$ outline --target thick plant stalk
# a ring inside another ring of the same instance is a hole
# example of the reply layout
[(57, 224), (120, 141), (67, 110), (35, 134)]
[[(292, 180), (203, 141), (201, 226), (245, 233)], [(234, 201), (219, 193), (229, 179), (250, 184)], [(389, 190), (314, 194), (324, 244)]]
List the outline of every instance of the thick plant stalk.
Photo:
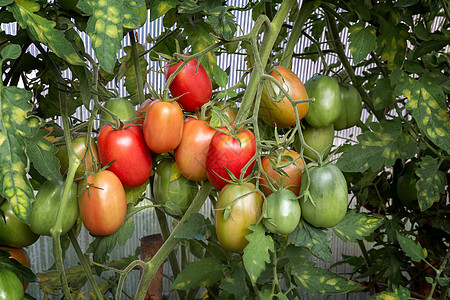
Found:
[(138, 51), (137, 45), (134, 34), (134, 31), (130, 31), (129, 34), (132, 50), (132, 54), (135, 71), (137, 87), (137, 91), (139, 102), (139, 104), (141, 104), (145, 101), (145, 97), (143, 87), (142, 71), (141, 70)]

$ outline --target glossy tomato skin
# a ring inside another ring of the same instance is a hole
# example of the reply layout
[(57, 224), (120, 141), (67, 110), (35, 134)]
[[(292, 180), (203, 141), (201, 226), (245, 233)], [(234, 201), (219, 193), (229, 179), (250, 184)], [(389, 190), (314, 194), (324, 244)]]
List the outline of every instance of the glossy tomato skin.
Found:
[[(17, 260), (20, 263), (24, 266), (30, 269), (31, 265), (29, 257), (27, 253), (23, 248), (19, 248), (4, 246), (0, 246), (1, 249), (6, 251), (10, 253), (10, 258)], [(27, 281), (23, 286), (23, 289), (25, 292), (29, 284)]]
[(184, 120), (183, 113), (179, 105), (176, 101), (171, 102), (167, 102), (159, 100), (154, 100), (149, 106), (144, 120), (143, 127), (144, 138), (149, 149), (157, 153), (169, 152), (177, 148), (181, 141), (183, 130)]
[[(285, 128), (293, 126), (296, 124), (295, 112), (288, 98), (284, 96), (280, 102), (278, 97), (281, 92), (279, 88), (273, 83), (266, 83), (270, 91), (268, 91), (267, 87), (263, 88), (259, 113), (260, 118), (269, 125), (274, 126), (275, 123), (278, 128)], [(289, 93), (293, 100), (304, 100), (309, 98), (302, 82), (293, 72), (286, 68), (281, 66), (276, 66), (270, 74), (274, 78), (283, 85), (284, 89)], [(309, 107), (309, 103), (304, 103), (297, 104), (297, 109), (299, 120), (301, 120), (306, 114)]]
[[(108, 109), (112, 112), (117, 115), (121, 122), (126, 123), (130, 122), (134, 119), (136, 112), (134, 107), (132, 103), (126, 99), (122, 98), (115, 98), (105, 101), (104, 107)], [(110, 123), (114, 124), (115, 122), (114, 120), (108, 113), (102, 112), (101, 117), (100, 123), (100, 127), (102, 127), (106, 124)]]
[(340, 88), (337, 80), (333, 77), (321, 75), (316, 75), (309, 79), (305, 84), (306, 91), (310, 98), (314, 98), (314, 102), (310, 104), (308, 112), (305, 117), (305, 120), (312, 126), (316, 128), (328, 126), (334, 123), (334, 122), (338, 117), (341, 111), (342, 102), (341, 99)]
[[(301, 185), (302, 175), (304, 169), (304, 165), (299, 155), (296, 151), (289, 149), (284, 149), (280, 162), (277, 165), (277, 157), (265, 156), (262, 160), (262, 165), (263, 169), (271, 179), (275, 180), (276, 184), (275, 188), (286, 188), (291, 191), (296, 195), (299, 195)], [(269, 187), (269, 184), (266, 176), (263, 172), (260, 181), (260, 187), (266, 196), (271, 195), (272, 191)], [(275, 154), (280, 156), (280, 151)], [(283, 182), (282, 186), (280, 187), (282, 180)]]
[(8, 201), (4, 201), (0, 208), (4, 214), (4, 218), (0, 214), (0, 244), (13, 247), (21, 248), (29, 246), (35, 243), (40, 236), (31, 231), (30, 226), (24, 223), (17, 218), (13, 212), (10, 206)]
[(275, 234), (286, 235), (290, 233), (298, 226), (301, 216), (301, 211), (300, 204), (296, 196), (292, 191), (286, 189), (282, 189), (274, 192), (267, 197), (265, 203), (265, 216), (263, 223), (267, 230)]
[(23, 300), (24, 296), (24, 291), (22, 283), (17, 275), (10, 269), (5, 267), (0, 267), (0, 300)]
[[(228, 169), (238, 180), (241, 176), (241, 171), (245, 166), (256, 154), (256, 144), (254, 134), (249, 130), (247, 129), (240, 132), (237, 136), (238, 139), (219, 131), (215, 133), (211, 140), (206, 159), (206, 167), (208, 180), (217, 190), (221, 190), (227, 183), (223, 178), (229, 180), (231, 179), (227, 171)], [(253, 161), (245, 172), (243, 178), (249, 176), (253, 169), (255, 161)]]
[(328, 163), (329, 164), (310, 168), (309, 171), (309, 177), (304, 175), (301, 193), (309, 186), (309, 192), (314, 201), (314, 205), (311, 200), (304, 197), (300, 200), (302, 218), (311, 224), (317, 227), (322, 227), (329, 228), (338, 224), (344, 217), (347, 211), (348, 199), (348, 193), (347, 184), (344, 176), (338, 167), (334, 164)]
[(110, 163), (112, 164), (107, 168), (114, 173), (120, 180), (124, 186), (131, 187), (136, 187), (145, 183), (150, 177), (152, 170), (152, 158), (151, 153), (145, 142), (142, 130), (139, 126), (135, 126), (131, 123), (127, 123), (122, 129), (114, 130), (109, 123), (102, 127), (99, 133), (98, 140), (98, 148), (100, 160), (103, 168)]
[[(64, 188), (64, 184), (60, 184), (56, 182), (46, 181), (40, 188), (33, 203), (30, 215), (30, 227), (33, 232), (40, 235), (50, 235), (50, 230), (54, 225), (56, 221), (59, 207), (63, 194)], [(79, 211), (77, 199), (78, 190), (76, 182), (71, 184), (68, 201), (66, 209), (64, 212), (61, 235), (67, 233), (74, 225), (79, 215)]]
[(334, 122), (334, 129), (339, 130), (346, 129), (357, 125), (361, 118), (362, 110), (362, 102), (361, 97), (357, 89), (353, 86), (349, 84), (343, 85), (341, 83), (340, 88), (341, 98), (342, 100), (341, 111), (338, 117)]
[(87, 177), (87, 183), (91, 185), (90, 192), (87, 188), (82, 192), (78, 198), (78, 202), (81, 218), (84, 225), (89, 232), (95, 235), (109, 235), (115, 232), (123, 223), (126, 215), (127, 207), (126, 195), (122, 184), (118, 177), (112, 172), (108, 170), (103, 170)]
[[(207, 103), (210, 99), (212, 94), (212, 83), (207, 73), (202, 65), (198, 64), (198, 60), (195, 59), (188, 62), (176, 76), (169, 86), (169, 90), (174, 98), (182, 96), (176, 100), (181, 105), (183, 109), (190, 112), (194, 112), (198, 109), (200, 110), (203, 104)], [(170, 64), (165, 67), (165, 76), (166, 80), (173, 74), (182, 63), (182, 61), (175, 64)]]
[(151, 98), (145, 100), (139, 107), (136, 112), (135, 118), (134, 119), (134, 123), (136, 124), (143, 125), (145, 117), (147, 111), (149, 106), (155, 99)]
[(174, 153), (175, 159), (181, 174), (187, 178), (194, 181), (201, 181), (207, 179), (206, 164), (206, 158), (211, 140), (216, 131), (216, 130), (209, 126), (209, 122), (200, 120), (193, 118), (187, 118), (183, 127), (183, 133), (181, 141)]
[[(190, 205), (198, 190), (198, 185), (194, 182), (188, 179), (182, 175), (177, 173), (176, 163), (170, 160), (164, 159), (159, 162), (154, 175), (153, 188), (154, 196), (156, 201), (161, 204), (166, 205), (165, 210), (168, 214), (175, 216), (184, 214)], [(172, 204), (176, 204), (176, 207)]]
[[(303, 131), (303, 136), (305, 143), (318, 152), (321, 153), (323, 152), (323, 159), (325, 159), (329, 154), (332, 148), (334, 139), (334, 126), (332, 123), (331, 125), (319, 128), (315, 128), (311, 126), (307, 126)], [(313, 152), (306, 148), (305, 147), (303, 155), (317, 161), (319, 159)], [(296, 149), (299, 151), (300, 149), (299, 139), (296, 145)]]
[[(218, 238), (220, 243), (225, 247), (234, 251), (240, 251), (244, 249), (248, 243), (245, 236), (251, 232), (247, 227), (257, 222), (262, 214), (263, 197), (255, 190), (255, 186), (251, 183), (244, 183), (242, 184), (227, 184), (221, 191), (215, 209), (215, 225)], [(225, 209), (231, 205), (231, 211), (227, 218), (224, 217)]]

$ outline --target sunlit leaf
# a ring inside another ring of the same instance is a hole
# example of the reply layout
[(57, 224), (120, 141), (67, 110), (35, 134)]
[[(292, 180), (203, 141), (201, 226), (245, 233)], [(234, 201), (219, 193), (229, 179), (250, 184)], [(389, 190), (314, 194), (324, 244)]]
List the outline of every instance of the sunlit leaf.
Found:
[(128, 187), (124, 187), (125, 192), (127, 201), (127, 205), (128, 204), (136, 205), (139, 201), (146, 190), (148, 185), (148, 181), (145, 182), (145, 183), (137, 187), (132, 187), (134, 188)]
[(208, 286), (213, 284), (220, 280), (223, 275), (222, 271), (223, 267), (219, 261), (212, 257), (204, 258), (197, 262), (192, 262), (187, 265), (178, 275), (172, 285), (172, 289), (183, 290), (187, 290), (197, 288), (204, 286)]
[(349, 28), (349, 32), (350, 50), (352, 52), (354, 63), (356, 64), (365, 59), (370, 52), (374, 49), (376, 42), (376, 30), (373, 26), (369, 26), (365, 27), (362, 23), (356, 23)]
[(149, 6), (150, 12), (150, 22), (151, 22), (158, 18), (162, 16), (171, 9), (176, 7), (179, 1), (177, 0), (151, 0), (153, 1), (149, 1), (150, 7)]
[(323, 230), (315, 227), (307, 223), (308, 222), (301, 221), (296, 229), (289, 235), (289, 239), (293, 244), (306, 247), (317, 257), (326, 261), (331, 261), (332, 253), (331, 249), (329, 245), (331, 241), (328, 237), (327, 233)]
[(145, 0), (126, 0), (128, 1), (123, 1), (124, 7), (124, 12), (123, 14), (124, 18), (122, 23), (124, 28), (133, 29), (139, 28), (141, 26), (141, 22), (140, 20), (141, 16), (139, 14), (142, 10), (146, 9), (146, 5)]
[(19, 45), (13, 44), (11, 44), (6, 46), (1, 50), (0, 55), (1, 59), (4, 60), (12, 60), (16, 59), (20, 56), (21, 52), (21, 48)]
[(419, 168), (416, 169), (416, 173), (419, 178), (416, 184), (416, 188), (418, 192), (418, 200), (421, 211), (423, 211), (431, 207), (434, 203), (440, 201), (441, 195), (445, 193), (445, 187), (447, 183), (446, 175), (443, 171), (439, 170), (438, 160), (430, 156), (424, 156), (419, 164)]
[(393, 291), (388, 291), (373, 295), (370, 299), (371, 300), (404, 300), (411, 299), (411, 295), (408, 289), (401, 286), (397, 287), (393, 285)]
[(344, 241), (357, 242), (358, 239), (361, 240), (370, 234), (376, 229), (383, 223), (384, 219), (373, 216), (363, 213), (358, 213), (354, 210), (349, 210), (343, 220), (337, 225), (333, 229), (336, 235)]
[(261, 225), (252, 225), (248, 227), (253, 233), (247, 235), (246, 238), (250, 243), (244, 248), (243, 262), (251, 281), (255, 283), (258, 278), (261, 274), (265, 267), (266, 263), (270, 263), (270, 255), (269, 251), (272, 252), (274, 251), (274, 243), (273, 239), (269, 236), (265, 234), (265, 228)]

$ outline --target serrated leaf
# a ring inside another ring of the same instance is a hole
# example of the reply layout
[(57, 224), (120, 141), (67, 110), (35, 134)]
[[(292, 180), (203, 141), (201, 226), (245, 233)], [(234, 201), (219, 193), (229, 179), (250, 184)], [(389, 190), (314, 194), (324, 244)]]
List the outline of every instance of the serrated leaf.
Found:
[(99, 236), (91, 243), (86, 251), (88, 253), (94, 253), (93, 260), (99, 263), (104, 263), (109, 259), (108, 254), (113, 251), (117, 244), (123, 246), (133, 234), (135, 229), (134, 223), (130, 219), (126, 219), (122, 225), (117, 231), (110, 235), (106, 236)]
[(372, 92), (372, 96), (374, 107), (377, 110), (383, 109), (393, 104), (395, 99), (394, 91), (392, 87), (391, 88), (390, 79), (388, 78), (379, 78), (381, 79), (377, 80), (376, 84)]
[(338, 160), (337, 165), (343, 172), (363, 172), (369, 169), (373, 171), (381, 170), (383, 166), (388, 167), (393, 166), (397, 158), (409, 159), (417, 152), (417, 146), (415, 141), (407, 134), (402, 132), (402, 126), (399, 117), (392, 120), (383, 120), (378, 123), (372, 123), (372, 130), (361, 134), (357, 138), (359, 143), (352, 146), (345, 151)]
[(137, 12), (141, 10), (139, 9), (145, 8), (146, 10), (146, 5), (145, 0), (129, 0), (127, 1), (123, 1), (124, 7), (124, 9), (123, 14), (124, 18), (122, 23), (124, 28), (133, 29), (139, 28), (141, 25), (140, 16)]
[(380, 47), (383, 47), (381, 58), (382, 60), (386, 60), (388, 69), (393, 70), (396, 68), (401, 67), (405, 58), (406, 54), (407, 45), (406, 41), (409, 37), (409, 29), (405, 24), (401, 24), (394, 26), (392, 24), (381, 18), (380, 17), (381, 23), (380, 30), (380, 34), (377, 41)]
[(72, 45), (65, 37), (62, 32), (54, 28), (57, 23), (44, 18), (34, 12), (39, 11), (39, 4), (33, 1), (27, 0), (17, 0), (12, 5), (8, 6), (8, 10), (12, 12), (15, 18), (22, 28), (27, 28), (34, 38), (35, 38), (44, 44), (54, 53), (69, 63), (75, 65), (85, 66), (85, 64)]
[(418, 262), (424, 259), (425, 259), (423, 249), (420, 244), (415, 242), (411, 239), (405, 236), (404, 236), (397, 232), (397, 239), (402, 249), (408, 257), (410, 257), (414, 262)]
[(364, 24), (360, 23), (356, 23), (349, 28), (349, 39), (350, 45), (349, 47), (353, 57), (354, 63), (356, 64), (365, 59), (369, 53), (373, 50), (376, 44), (376, 29), (372, 26), (364, 27)]
[(191, 239), (204, 240), (206, 237), (208, 227), (211, 225), (203, 215), (199, 213), (192, 213), (186, 221), (186, 222), (175, 235), (175, 238), (182, 239)]
[(241, 260), (233, 259), (231, 262), (231, 272), (227, 275), (225, 277), (220, 285), (220, 288), (225, 291), (234, 296), (238, 299), (243, 299), (249, 295), (249, 289), (246, 283), (246, 278), (245, 269)]
[(20, 45), (12, 44), (5, 46), (1, 51), (0, 53), (2, 61), (3, 60), (12, 60), (16, 59), (20, 56), (21, 52), (21, 48)]
[(216, 29), (219, 34), (222, 35), (225, 40), (231, 40), (233, 37), (237, 29), (234, 19), (235, 19), (234, 15), (229, 12), (224, 6), (218, 6), (213, 9), (206, 12), (210, 15), (206, 18), (206, 23), (210, 24), (214, 29)]
[(350, 280), (329, 270), (316, 267), (310, 264), (306, 264), (301, 266), (290, 265), (290, 272), (294, 277), (300, 288), (312, 295), (317, 294), (338, 294), (350, 292), (359, 286), (359, 283)]
[(130, 187), (124, 187), (125, 192), (127, 201), (127, 204), (131, 204), (134, 206), (138, 203), (141, 198), (143, 194), (146, 190), (148, 185), (148, 181), (145, 182), (145, 183), (140, 186), (132, 188)]
[(439, 170), (438, 160), (430, 156), (424, 156), (419, 164), (419, 168), (416, 169), (416, 173), (419, 178), (416, 184), (416, 188), (418, 192), (418, 200), (421, 211), (423, 211), (431, 207), (434, 203), (440, 201), (441, 195), (445, 193), (445, 187), (447, 183), (446, 175), (443, 171)]
[(124, 14), (123, 16), (124, 5), (122, 0), (97, 1), (79, 0), (78, 7), (89, 15), (90, 15), (85, 32), (93, 39), (91, 44), (100, 65), (106, 72), (113, 73), (116, 64), (118, 51), (122, 48), (121, 42), (123, 34), (123, 24)]
[(215, 64), (213, 68), (213, 75), (216, 82), (220, 87), (225, 88), (228, 83), (228, 76), (226, 72), (216, 64)]
[(315, 227), (302, 220), (301, 220), (298, 227), (289, 235), (289, 239), (294, 245), (303, 246), (309, 249), (312, 254), (321, 259), (327, 261), (331, 261), (332, 253), (331, 249), (329, 245), (330, 241), (331, 241), (328, 237), (327, 233), (323, 230)]
[(270, 255), (269, 251), (274, 252), (274, 242), (271, 236), (266, 235), (264, 227), (261, 224), (257, 225), (252, 225), (248, 227), (252, 232), (245, 237), (250, 243), (245, 247), (243, 256), (243, 260), (245, 268), (249, 276), (252, 283), (255, 283), (258, 278), (261, 274), (265, 267), (266, 263), (270, 263)]
[(174, 281), (171, 288), (179, 290), (184, 290), (193, 289), (205, 286), (208, 286), (213, 284), (220, 280), (223, 275), (222, 270), (223, 266), (219, 261), (212, 257), (204, 258), (197, 262), (192, 262), (187, 265), (178, 275)]
[(27, 151), (26, 152), (30, 160), (38, 172), (49, 181), (62, 182), (62, 177), (60, 171), (60, 163), (58, 159), (55, 154), (59, 150), (52, 143), (43, 138), (48, 134), (48, 131), (44, 129), (41, 129), (38, 134), (30, 138), (25, 139)]
[(440, 86), (433, 81), (425, 78), (414, 79), (410, 77), (405, 73), (400, 70), (393, 70), (391, 77), (391, 81), (397, 95), (405, 95), (408, 99), (405, 107), (411, 112), (419, 127), (425, 134), (432, 141), (441, 148), (450, 153), (450, 117), (447, 110), (446, 97)]
[(357, 242), (358, 239), (361, 240), (370, 234), (381, 225), (385, 219), (376, 217), (363, 213), (358, 213), (354, 210), (349, 210), (342, 221), (332, 229), (338, 237), (345, 242), (349, 241), (353, 242)]
[(28, 268), (23, 265), (15, 259), (10, 258), (10, 253), (2, 249), (0, 249), (0, 269), (3, 268), (7, 268), (14, 272), (18, 277), (24, 285), (27, 282), (36, 282), (38, 279), (34, 273)]
[(39, 129), (40, 122), (37, 117), (27, 115), (33, 106), (29, 102), (31, 99), (31, 92), (11, 86), (5, 88), (0, 82), (0, 188), (0, 195), (8, 200), (16, 216), (27, 224), (31, 206), (31, 202), (34, 197), (33, 190), (26, 173), (29, 167), (29, 161), (26, 152), (26, 145), (24, 139), (29, 138), (35, 135)]

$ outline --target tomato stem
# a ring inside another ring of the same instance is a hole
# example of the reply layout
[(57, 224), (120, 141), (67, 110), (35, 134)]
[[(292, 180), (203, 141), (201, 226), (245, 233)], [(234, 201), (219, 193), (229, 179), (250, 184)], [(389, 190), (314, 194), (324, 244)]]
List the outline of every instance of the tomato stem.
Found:
[(139, 104), (142, 104), (145, 100), (145, 96), (143, 86), (144, 86), (141, 68), (140, 63), (140, 58), (138, 53), (138, 49), (133, 29), (132, 31), (129, 32), (130, 41), (131, 41), (132, 54), (135, 72), (136, 77), (137, 91), (138, 96)]

